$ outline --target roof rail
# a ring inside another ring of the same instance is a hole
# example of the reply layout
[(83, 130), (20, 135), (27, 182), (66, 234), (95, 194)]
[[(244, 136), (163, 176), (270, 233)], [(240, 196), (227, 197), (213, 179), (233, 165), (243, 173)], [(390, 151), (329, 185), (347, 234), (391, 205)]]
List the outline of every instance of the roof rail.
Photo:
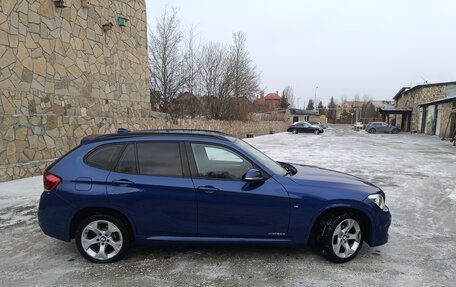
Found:
[(125, 128), (118, 128), (117, 133), (118, 134), (123, 134), (131, 132), (129, 129)]
[[(142, 132), (161, 133), (206, 133), (217, 134), (219, 135), (228, 136), (228, 134), (218, 131), (201, 129), (200, 129), (156, 129), (152, 130), (146, 130)], [(141, 132), (143, 131), (139, 131), (137, 132)]]

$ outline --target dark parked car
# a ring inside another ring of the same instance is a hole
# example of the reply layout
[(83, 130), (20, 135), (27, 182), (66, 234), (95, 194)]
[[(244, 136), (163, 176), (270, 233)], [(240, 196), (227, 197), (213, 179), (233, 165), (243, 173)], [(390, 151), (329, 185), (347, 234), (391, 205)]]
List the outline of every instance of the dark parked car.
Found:
[(295, 123), (288, 127), (287, 131), (290, 132), (294, 133), (292, 134), (303, 133), (313, 133), (317, 135), (324, 132), (324, 130), (322, 127), (313, 125), (307, 122), (295, 122)]
[(384, 122), (370, 122), (366, 127), (366, 131), (369, 133), (375, 133), (379, 132), (386, 133), (391, 133), (396, 134), (400, 132), (400, 130), (397, 126), (393, 125), (390, 125)]
[(132, 244), (168, 243), (224, 243), (303, 245), (314, 243), (323, 256), (335, 262), (347, 262), (357, 255), (364, 241), (373, 247), (387, 243), (391, 216), (388, 208), (385, 204), (385, 194), (380, 188), (359, 178), (343, 173), (306, 165), (276, 162), (242, 140), (217, 132), (178, 130), (162, 130), (142, 132), (129, 132), (122, 129), (121, 133), (84, 138), (79, 146), (52, 164), (44, 173), (44, 191), (41, 196), (38, 212), (39, 225), (45, 234), (67, 242), (74, 239), (78, 250), (88, 260), (99, 263), (113, 262), (125, 256)]

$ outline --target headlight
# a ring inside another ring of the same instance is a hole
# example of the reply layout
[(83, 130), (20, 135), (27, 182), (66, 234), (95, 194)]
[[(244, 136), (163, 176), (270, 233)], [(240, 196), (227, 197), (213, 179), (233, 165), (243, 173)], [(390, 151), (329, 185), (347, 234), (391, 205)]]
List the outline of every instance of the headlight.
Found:
[(368, 196), (368, 198), (371, 200), (382, 209), (384, 209), (385, 205), (385, 201), (382, 195), (380, 194), (373, 194)]

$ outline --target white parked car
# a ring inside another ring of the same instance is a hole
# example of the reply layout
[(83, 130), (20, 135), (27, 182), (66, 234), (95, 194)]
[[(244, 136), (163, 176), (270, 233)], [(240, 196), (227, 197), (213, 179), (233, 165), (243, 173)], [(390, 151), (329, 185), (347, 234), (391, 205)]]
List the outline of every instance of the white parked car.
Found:
[(355, 130), (358, 129), (364, 129), (364, 124), (361, 122), (357, 122), (354, 124), (354, 128)]

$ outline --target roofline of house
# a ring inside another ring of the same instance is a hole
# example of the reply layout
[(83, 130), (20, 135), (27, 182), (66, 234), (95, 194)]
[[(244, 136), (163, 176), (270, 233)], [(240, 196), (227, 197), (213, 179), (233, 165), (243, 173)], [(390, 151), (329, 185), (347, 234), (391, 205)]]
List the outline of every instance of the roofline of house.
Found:
[(410, 92), (415, 90), (419, 88), (426, 87), (438, 86), (443, 85), (452, 85), (452, 84), (456, 85), (456, 81), (452, 81), (448, 82), (443, 82), (435, 83), (423, 84), (417, 85), (411, 88), (407, 87), (404, 87), (399, 90), (399, 92), (392, 98), (395, 100), (399, 98), (403, 95)]
[(436, 100), (421, 104), (418, 105), (420, 106), (425, 106), (434, 104), (441, 103), (449, 101), (456, 100), (456, 96), (452, 96), (448, 97)]
[(402, 96), (402, 93), (408, 89), (410, 89), (410, 87), (402, 87), (396, 94), (393, 98), (393, 100), (395, 100), (401, 96)]

